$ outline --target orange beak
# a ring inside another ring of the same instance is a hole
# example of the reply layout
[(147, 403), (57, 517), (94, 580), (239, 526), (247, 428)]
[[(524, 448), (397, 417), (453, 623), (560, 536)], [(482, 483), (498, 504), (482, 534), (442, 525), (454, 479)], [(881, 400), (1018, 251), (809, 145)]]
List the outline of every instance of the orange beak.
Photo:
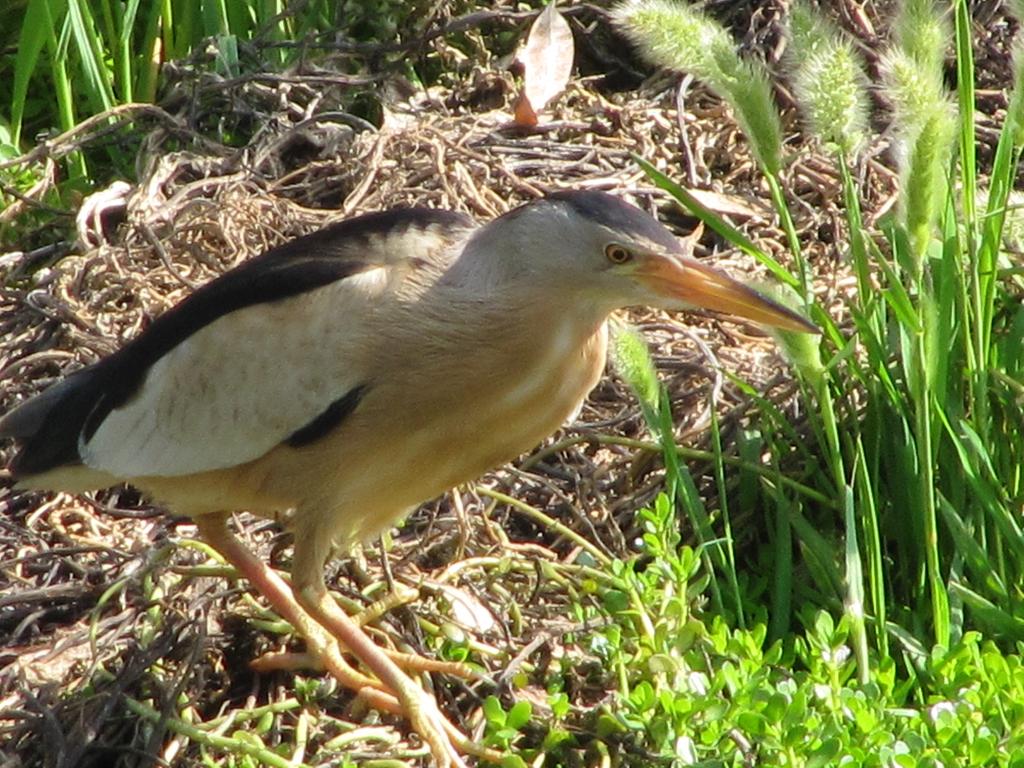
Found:
[(663, 297), (688, 305), (750, 320), (760, 324), (796, 332), (819, 333), (819, 329), (804, 317), (735, 280), (724, 273), (687, 256), (672, 255), (652, 259), (638, 270), (638, 274), (650, 288)]

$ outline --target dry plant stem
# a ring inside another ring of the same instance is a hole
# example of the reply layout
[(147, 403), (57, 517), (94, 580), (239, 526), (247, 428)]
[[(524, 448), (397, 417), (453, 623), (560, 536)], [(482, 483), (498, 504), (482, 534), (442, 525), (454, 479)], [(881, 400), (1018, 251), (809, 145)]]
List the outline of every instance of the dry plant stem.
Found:
[[(495, 762), (502, 756), (471, 741), (441, 715), (434, 700), (414, 683), (337, 605), (326, 591), (315, 599), (312, 612), (302, 606), (284, 580), (240, 542), (227, 528), (227, 514), (199, 516), (196, 523), (202, 538), (245, 576), (270, 603), (273, 608), (305, 637), (312, 655), (344, 686), (354, 691), (369, 707), (408, 718), (429, 747), (440, 765), (465, 766), (455, 749)], [(343, 643), (379, 677), (379, 681), (362, 674), (350, 666), (341, 655), (338, 642)]]
[(587, 551), (600, 562), (606, 565), (610, 563), (610, 558), (589, 541), (539, 510), (512, 497), (489, 488), (478, 487), (477, 491), (482, 495), (508, 505), (514, 508), (569, 539), (574, 543)]
[(224, 147), (189, 129), (184, 121), (155, 105), (140, 103), (126, 103), (111, 108), (88, 118), (56, 137), (39, 143), (30, 151), (17, 157), (0, 162), (0, 169), (25, 165), (47, 158), (58, 159), (84, 146), (97, 137), (118, 129), (125, 123), (134, 122), (144, 117), (152, 119), (172, 132), (185, 136), (206, 148), (224, 151)]

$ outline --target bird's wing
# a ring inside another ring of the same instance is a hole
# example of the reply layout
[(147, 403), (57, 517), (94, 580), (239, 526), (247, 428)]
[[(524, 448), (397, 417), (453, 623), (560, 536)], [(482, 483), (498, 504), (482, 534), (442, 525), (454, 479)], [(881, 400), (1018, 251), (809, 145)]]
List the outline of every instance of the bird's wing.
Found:
[(366, 361), (373, 348), (365, 324), (369, 313), (423, 255), (442, 250), (469, 228), (468, 220), (456, 214), (408, 208), (342, 222), (267, 252), (208, 284), (154, 322), (144, 334), (107, 359), (79, 373), (3, 418), (0, 433), (20, 438), (25, 442), (13, 468), (21, 477), (64, 464), (80, 463), (117, 477), (176, 476), (234, 466), (254, 460), (281, 443), (302, 445), (324, 434), (354, 408), (368, 385)]
[(297, 433), (300, 442), (304, 431), (336, 402), (352, 403), (352, 394), (366, 385), (359, 362), (359, 343), (366, 341), (364, 318), (368, 307), (388, 290), (389, 271), (379, 267), (356, 273), (288, 299), (249, 306), (218, 318), (160, 357), (147, 372), (137, 392), (126, 403), (111, 409), (93, 431), (87, 430), (79, 438), (79, 455), (85, 465), (119, 477), (174, 476), (234, 466), (256, 459)]

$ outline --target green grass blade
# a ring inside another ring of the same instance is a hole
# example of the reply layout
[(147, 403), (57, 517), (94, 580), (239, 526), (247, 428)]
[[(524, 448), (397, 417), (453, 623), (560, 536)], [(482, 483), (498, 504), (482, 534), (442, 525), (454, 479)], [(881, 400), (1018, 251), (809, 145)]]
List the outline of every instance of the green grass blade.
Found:
[(842, 490), (844, 505), (846, 598), (844, 602), (851, 625), (851, 639), (861, 684), (867, 684), (870, 678), (870, 671), (868, 647), (865, 625), (865, 597), (862, 559), (857, 531), (857, 520), (854, 489), (846, 485)]
[(711, 438), (714, 455), (713, 467), (723, 528), (723, 565), (730, 592), (733, 598), (737, 624), (741, 628), (747, 628), (736, 565), (734, 542), (728, 498), (728, 490), (725, 480), (725, 463), (722, 448), (716, 404), (711, 402)]
[(959, 408), (963, 387), (961, 371), (965, 368), (965, 350), (962, 342), (965, 311), (963, 288), (965, 284), (961, 258), (966, 242), (961, 238), (951, 194), (945, 222), (945, 229), (942, 246), (938, 251), (939, 256), (931, 260), (932, 283), (930, 292), (921, 299), (928, 311), (929, 325), (924, 337), (925, 351), (930, 388), (937, 408)]
[[(876, 253), (874, 263), (882, 269), (885, 279), (883, 286), (883, 297), (894, 313), (901, 326), (911, 333), (916, 334), (922, 331), (916, 309), (908, 292), (904, 286), (897, 270), (889, 263), (887, 258), (877, 251), (877, 246), (872, 246)], [(890, 228), (887, 233), (887, 237), (893, 248), (896, 264), (900, 263), (901, 254), (904, 250), (900, 242), (906, 243), (906, 239), (901, 230), (894, 222), (890, 222)]]
[[(131, 49), (133, 32), (141, 0), (128, 0), (124, 7), (116, 40), (115, 70), (119, 92), (123, 102), (130, 102), (134, 100), (136, 83), (132, 68), (134, 58)], [(144, 52), (149, 49), (144, 40), (140, 50)], [(141, 59), (143, 69), (149, 59)]]
[(836, 551), (834, 543), (825, 538), (811, 522), (803, 515), (799, 509), (794, 507), (790, 511), (789, 520), (806, 562), (809, 571), (821, 590), (831, 598), (841, 599), (845, 591), (843, 587), (843, 574), (838, 567), (835, 557)]
[(156, 15), (160, 22), (161, 42), (163, 56), (169, 60), (184, 58), (190, 49), (202, 36), (201, 17), (198, 25), (195, 17), (201, 16), (202, 4), (193, 2), (177, 3), (173, 0), (157, 0), (153, 7), (154, 13), (159, 7), (159, 11)]
[(210, 37), (214, 37), (231, 34), (231, 29), (225, 0), (209, 0), (201, 4), (204, 35)]
[(869, 262), (868, 250), (865, 240), (859, 195), (845, 155), (841, 154), (836, 158), (843, 185), (844, 210), (850, 239), (850, 253), (858, 282), (858, 302), (861, 310), (867, 313), (867, 303), (874, 294), (871, 268)]
[(854, 497), (858, 506), (858, 517), (864, 533), (864, 546), (868, 566), (867, 571), (867, 583), (870, 596), (869, 608), (874, 618), (875, 636), (878, 653), (883, 658), (888, 657), (888, 636), (884, 629), (887, 619), (886, 575), (880, 522), (878, 516), (877, 490), (872, 480), (877, 474), (869, 469), (865, 449), (859, 434), (856, 441), (856, 456), (853, 469), (854, 479)]
[(939, 509), (945, 524), (949, 530), (955, 544), (957, 553), (964, 559), (973, 579), (972, 583), (983, 584), (999, 601), (1005, 601), (1010, 595), (993, 562), (985, 548), (979, 543), (970, 526), (944, 495), (939, 494)]
[(1024, 642), (1024, 621), (1002, 609), (976, 592), (959, 582), (953, 581), (950, 586), (950, 590), (969, 607), (976, 621), (981, 625), (989, 628), (989, 631), (1017, 642)]
[(1000, 478), (996, 472), (984, 443), (966, 420), (961, 420), (956, 431), (945, 415), (941, 414), (944, 427), (955, 450), (973, 499), (986, 513), (986, 517), (997, 527), (1005, 543), (1010, 547), (1017, 562), (1024, 562), (1024, 532), (1015, 514), (1010, 511), (1004, 502)]
[(17, 51), (15, 55), (11, 116), (12, 145), (19, 146), (25, 105), (30, 81), (38, 63), (39, 55), (48, 38), (56, 46), (52, 39), (55, 34), (54, 17), (63, 14), (62, 3), (58, 0), (29, 0), (26, 7), (24, 20), (19, 35)]
[(155, 1), (150, 4), (145, 21), (142, 41), (139, 47), (139, 66), (134, 87), (135, 97), (141, 101), (150, 102), (155, 100), (159, 67), (158, 55), (164, 43), (161, 34), (163, 15), (163, 10), (161, 2)]
[(1001, 130), (989, 182), (989, 196), (979, 244), (976, 270), (977, 292), (976, 300), (977, 352), (980, 361), (989, 359), (997, 282), (997, 262), (1002, 240), (1007, 204), (1021, 156), (1021, 147), (1015, 146), (1015, 129), (1007, 122)]
[(963, 224), (966, 230), (968, 245), (972, 252), (976, 229), (975, 194), (977, 183), (975, 129), (975, 108), (974, 63), (971, 34), (971, 23), (970, 11), (966, 0), (955, 0), (955, 29), (957, 68), (957, 89), (959, 105), (960, 129), (959, 134)]
[(71, 0), (68, 4), (68, 17), (84, 77), (84, 89), (90, 100), (94, 112), (100, 112), (112, 108), (114, 104), (114, 99), (109, 74), (104, 63), (102, 48), (96, 33), (95, 23), (88, 5), (81, 0)]
[(795, 288), (800, 288), (800, 281), (783, 266), (768, 254), (759, 248), (741, 232), (712, 211), (701, 204), (695, 197), (640, 156), (634, 154), (632, 157), (657, 186), (668, 192), (697, 217), (721, 236), (768, 268), (780, 281)]
[[(71, 35), (69, 18), (66, 16), (59, 22), (61, 31), (57, 38), (47, 38), (47, 42), (52, 44), (49, 51), (51, 63), (51, 75), (54, 86), (61, 128), (66, 131), (74, 127), (76, 122), (73, 95), (70, 78), (67, 69), (67, 53)], [(69, 163), (71, 170), (71, 177), (75, 179), (85, 179), (89, 173), (84, 157), (79, 150), (69, 155)], [(48, 29), (56, 29), (58, 23), (56, 19), (47, 18)], [(46, 13), (49, 17), (49, 7)]]
[(768, 637), (772, 640), (783, 639), (789, 630), (792, 613), (793, 573), (793, 557), (792, 502), (781, 489), (777, 479), (770, 488), (766, 489), (774, 519), (774, 526), (772, 584), (771, 611)]
[(786, 201), (782, 181), (776, 172), (775, 174), (765, 174), (774, 206), (779, 217), (780, 225), (786, 237), (791, 252), (797, 264), (799, 288), (804, 306), (809, 308), (813, 302), (813, 295), (810, 285), (806, 262), (804, 258), (798, 234)]

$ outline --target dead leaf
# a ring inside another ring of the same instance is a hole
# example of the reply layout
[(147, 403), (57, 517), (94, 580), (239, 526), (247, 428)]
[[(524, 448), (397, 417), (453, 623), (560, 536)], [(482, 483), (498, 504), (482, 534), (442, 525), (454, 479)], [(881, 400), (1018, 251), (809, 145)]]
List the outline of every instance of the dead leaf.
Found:
[(538, 114), (549, 101), (564, 90), (570, 79), (574, 55), (574, 45), (571, 29), (567, 21), (557, 10), (555, 2), (551, 2), (537, 18), (531, 28), (526, 44), (518, 58), (523, 67), (523, 88), (515, 104), (515, 122), (520, 125), (533, 126), (538, 122)]
[(763, 217), (765, 212), (754, 207), (755, 203), (736, 196), (719, 193), (713, 191), (690, 188), (689, 191), (697, 201), (710, 210), (720, 215), (726, 215), (743, 219)]
[(435, 586), (444, 594), (451, 607), (451, 615), (462, 627), (478, 633), (485, 633), (489, 631), (496, 625), (492, 612), (476, 598), (465, 590), (446, 584), (436, 584)]
[(517, 125), (531, 127), (536, 126), (539, 120), (524, 92), (521, 92), (514, 102), (514, 121)]
[(92, 657), (92, 649), (89, 643), (75, 642), (67, 642), (67, 637), (55, 642), (52, 638), (43, 645), (16, 647), (9, 649), (15, 655), (13, 665), (31, 686), (36, 687), (62, 683), (69, 678), (73, 669), (90, 661)]

